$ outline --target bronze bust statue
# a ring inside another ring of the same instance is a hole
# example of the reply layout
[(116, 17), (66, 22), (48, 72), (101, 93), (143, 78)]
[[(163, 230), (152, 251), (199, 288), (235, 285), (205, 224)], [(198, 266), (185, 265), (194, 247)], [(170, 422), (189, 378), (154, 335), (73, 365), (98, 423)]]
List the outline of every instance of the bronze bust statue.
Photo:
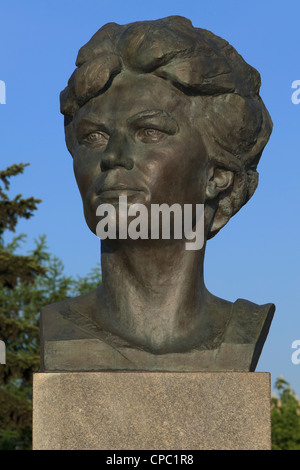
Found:
[(149, 208), (154, 204), (204, 204), (204, 246), (198, 250), (185, 250), (185, 239), (132, 239), (119, 237), (101, 241), (102, 284), (89, 294), (44, 307), (41, 313), (41, 371), (131, 370), (158, 371), (254, 371), (269, 329), (275, 309), (273, 304), (260, 305), (241, 299), (233, 303), (214, 296), (206, 289), (203, 276), (205, 245), (253, 195), (258, 183), (257, 164), (272, 131), (272, 121), (259, 95), (260, 75), (224, 40), (208, 31), (193, 27), (190, 21), (182, 17), (174, 16), (154, 21), (146, 21), (123, 25), (110, 23), (102, 27), (78, 53), (75, 70), (61, 96), (61, 111), (64, 115), (66, 142), (74, 161), (75, 176), (82, 197), (85, 219), (91, 231), (95, 233), (99, 218), (96, 214), (98, 205), (109, 203), (119, 210), (118, 197), (126, 195), (129, 205), (139, 203)]

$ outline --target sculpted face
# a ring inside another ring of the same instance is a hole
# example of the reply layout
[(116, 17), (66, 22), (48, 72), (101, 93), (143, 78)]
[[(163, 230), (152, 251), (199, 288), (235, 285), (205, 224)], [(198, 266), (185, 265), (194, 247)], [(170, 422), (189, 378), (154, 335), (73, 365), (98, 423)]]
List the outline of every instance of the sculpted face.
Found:
[(117, 204), (119, 196), (127, 196), (128, 204), (141, 203), (145, 205), (166, 203), (171, 206), (173, 203), (188, 204), (204, 203), (208, 163), (205, 149), (198, 129), (193, 122), (194, 108), (191, 99), (164, 81), (152, 75), (139, 75), (125, 71), (115, 78), (110, 88), (101, 95), (91, 100), (79, 110), (74, 121), (77, 140), (74, 156), (74, 172), (83, 201), (85, 217), (89, 228), (95, 233), (97, 223), (96, 210), (100, 203)]

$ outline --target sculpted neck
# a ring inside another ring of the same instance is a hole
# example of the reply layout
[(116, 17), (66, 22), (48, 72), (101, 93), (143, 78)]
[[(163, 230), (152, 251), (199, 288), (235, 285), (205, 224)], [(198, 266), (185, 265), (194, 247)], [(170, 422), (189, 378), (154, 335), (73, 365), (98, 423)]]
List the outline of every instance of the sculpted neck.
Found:
[(207, 305), (210, 295), (204, 286), (203, 275), (203, 267), (204, 249), (193, 251), (186, 250), (183, 240), (170, 241), (164, 240), (125, 241), (107, 244), (102, 241), (102, 251), (101, 256), (103, 281), (99, 289), (99, 309), (97, 321), (108, 330), (145, 349), (159, 353), (179, 351), (192, 346), (194, 342), (199, 341), (199, 333), (206, 322), (206, 316), (200, 313), (207, 311)]

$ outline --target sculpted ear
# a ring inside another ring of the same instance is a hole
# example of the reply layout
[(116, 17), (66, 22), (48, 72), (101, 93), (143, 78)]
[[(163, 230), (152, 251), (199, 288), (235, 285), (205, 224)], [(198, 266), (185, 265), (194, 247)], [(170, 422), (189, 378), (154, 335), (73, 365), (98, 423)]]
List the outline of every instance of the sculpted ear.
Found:
[(239, 171), (232, 171), (219, 168), (213, 168), (211, 167), (208, 172), (208, 177), (206, 189), (206, 211), (209, 228), (207, 239), (209, 239), (216, 235), (221, 228), (225, 226), (232, 216), (237, 213), (240, 209), (252, 196), (258, 184), (258, 174), (256, 170), (249, 168), (247, 171), (241, 168)]
[(206, 199), (211, 200), (215, 199), (221, 193), (227, 190), (233, 183), (234, 175), (232, 171), (227, 170), (219, 168), (211, 168), (208, 173), (208, 180), (206, 188)]
[(208, 172), (208, 177), (206, 189), (206, 209), (205, 209), (208, 220), (209, 230), (208, 235), (208, 239), (215, 235), (228, 221), (232, 214), (230, 207), (227, 208), (226, 200), (230, 201), (230, 194), (234, 181), (234, 172), (220, 168), (210, 168)]

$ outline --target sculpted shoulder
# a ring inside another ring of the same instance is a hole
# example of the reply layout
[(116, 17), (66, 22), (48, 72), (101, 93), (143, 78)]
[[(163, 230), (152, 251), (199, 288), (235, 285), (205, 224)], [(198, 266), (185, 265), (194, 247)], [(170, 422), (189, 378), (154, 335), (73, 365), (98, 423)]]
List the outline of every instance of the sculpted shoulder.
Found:
[(54, 341), (84, 338), (89, 338), (92, 334), (88, 332), (88, 326), (92, 323), (91, 318), (92, 312), (95, 310), (97, 295), (96, 290), (87, 294), (79, 296), (45, 306), (41, 309), (40, 322), (41, 341)]
[(190, 350), (182, 353), (157, 354), (148, 352), (127, 342), (121, 338), (106, 331), (92, 321), (92, 313), (98, 299), (97, 290), (88, 294), (50, 305), (43, 308), (41, 314), (41, 367), (42, 371), (67, 370), (141, 370), (178, 370), (188, 370), (193, 371), (216, 370), (254, 371), (274, 314), (275, 307), (272, 303), (261, 305), (239, 298), (234, 304), (215, 297), (214, 302), (217, 312), (223, 303), (223, 313), (227, 312), (225, 333), (220, 341), (203, 349), (201, 343)]

